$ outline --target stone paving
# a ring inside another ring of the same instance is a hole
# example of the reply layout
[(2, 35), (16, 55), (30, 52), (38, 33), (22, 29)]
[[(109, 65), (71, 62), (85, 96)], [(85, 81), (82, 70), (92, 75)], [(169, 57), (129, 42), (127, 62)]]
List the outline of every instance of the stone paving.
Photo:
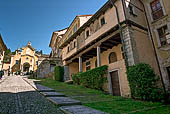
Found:
[(7, 79), (9, 77), (7, 76), (3, 76), (1, 80), (0, 78), (0, 83), (1, 83)]
[(72, 106), (63, 106), (59, 108), (62, 110), (64, 110), (62, 111), (68, 114), (107, 114), (109, 113), (105, 113), (97, 110), (91, 109), (91, 108), (80, 105), (76, 105)]
[[(57, 92), (59, 91), (55, 92), (50, 88), (43, 86), (39, 84), (32, 85), (33, 84), (35, 84), (31, 81), (35, 81), (37, 80), (25, 79), (29, 84), (30, 84), (35, 87), (35, 89), (41, 93), (41, 94), (45, 95), (48, 100), (52, 102), (58, 106), (60, 106), (60, 110), (64, 112), (66, 114), (107, 114), (109, 113), (102, 112), (85, 106), (82, 106), (80, 101), (72, 99), (72, 98), (64, 96), (66, 97), (64, 97), (59, 95), (63, 95), (64, 94)], [(56, 95), (55, 97), (53, 96), (49, 96), (52, 95)], [(57, 96), (58, 94), (59, 96)]]
[(65, 97), (65, 95), (61, 93), (55, 92), (39, 92), (46, 97)]
[(48, 99), (54, 103), (59, 106), (64, 106), (77, 105), (81, 105), (81, 102), (77, 100), (72, 99), (68, 97), (49, 97), (46, 99)]
[(11, 76), (2, 82), (0, 82), (0, 114), (63, 114), (58, 107), (54, 105), (50, 102), (43, 96), (36, 92), (35, 89), (26, 82), (23, 80), (21, 76)]

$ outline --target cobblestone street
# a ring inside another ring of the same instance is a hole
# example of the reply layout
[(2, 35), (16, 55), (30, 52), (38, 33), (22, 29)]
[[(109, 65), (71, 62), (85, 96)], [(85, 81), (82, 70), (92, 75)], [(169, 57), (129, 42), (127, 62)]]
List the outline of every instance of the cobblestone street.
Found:
[(58, 107), (57, 107), (50, 102), (44, 97), (37, 92), (36, 93), (35, 89), (26, 82), (23, 80), (21, 76), (11, 76), (9, 77), (1, 83), (0, 84), (0, 114), (62, 114)]

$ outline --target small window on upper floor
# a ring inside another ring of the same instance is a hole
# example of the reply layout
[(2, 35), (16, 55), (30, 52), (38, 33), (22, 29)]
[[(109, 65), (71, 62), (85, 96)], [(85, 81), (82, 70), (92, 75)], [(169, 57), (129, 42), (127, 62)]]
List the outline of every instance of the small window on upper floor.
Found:
[(151, 11), (153, 20), (156, 20), (162, 17), (163, 16), (164, 16), (163, 12), (163, 8), (162, 8), (160, 0), (155, 0), (151, 2), (150, 5), (151, 9), (152, 13)]
[(105, 24), (106, 24), (105, 19), (103, 16), (100, 20), (101, 27), (102, 26)]
[(68, 53), (70, 51), (70, 47), (68, 45), (67, 50)]
[(88, 29), (86, 32), (86, 38), (90, 36), (90, 31)]
[(135, 10), (134, 6), (130, 5), (129, 6), (129, 11), (130, 15), (134, 16), (134, 17), (138, 16), (135, 14)]
[(27, 60), (30, 58), (26, 57), (26, 61)]
[(170, 39), (169, 36), (170, 34), (168, 33), (168, 29), (167, 25), (166, 25), (162, 27), (158, 29), (157, 29), (160, 41), (161, 46), (165, 45), (169, 43), (170, 43), (169, 40)]
[(16, 59), (15, 64), (19, 64), (19, 61), (17, 60)]
[(74, 34), (77, 30), (77, 24), (76, 24), (73, 29)]
[(68, 35), (68, 39), (69, 38), (72, 36), (72, 32), (71, 31)]
[(38, 66), (38, 61), (36, 61), (36, 65)]
[(74, 49), (76, 46), (76, 41), (74, 41), (74, 45), (73, 43)]

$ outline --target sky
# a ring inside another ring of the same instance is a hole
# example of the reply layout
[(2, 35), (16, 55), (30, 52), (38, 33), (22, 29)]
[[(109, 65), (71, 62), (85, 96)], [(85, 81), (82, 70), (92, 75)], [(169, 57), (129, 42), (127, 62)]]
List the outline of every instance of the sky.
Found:
[(31, 41), (33, 47), (37, 50), (43, 50), (43, 53), (48, 54), (49, 54), (51, 50), (49, 47), (49, 43), (53, 32), (67, 27), (71, 24), (76, 15), (93, 14), (105, 3), (108, 1), (106, 0), (0, 0), (0, 32), (7, 47), (11, 49), (13, 51), (26, 45), (27, 45), (28, 41)]

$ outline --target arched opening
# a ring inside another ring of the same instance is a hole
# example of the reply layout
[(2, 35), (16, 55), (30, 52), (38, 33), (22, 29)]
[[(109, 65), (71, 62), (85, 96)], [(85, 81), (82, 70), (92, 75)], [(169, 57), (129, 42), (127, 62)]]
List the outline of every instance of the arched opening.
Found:
[(23, 72), (29, 72), (30, 66), (30, 64), (28, 63), (24, 63), (23, 66)]
[(112, 63), (116, 62), (117, 60), (117, 56), (115, 52), (111, 52), (109, 56), (109, 64)]

